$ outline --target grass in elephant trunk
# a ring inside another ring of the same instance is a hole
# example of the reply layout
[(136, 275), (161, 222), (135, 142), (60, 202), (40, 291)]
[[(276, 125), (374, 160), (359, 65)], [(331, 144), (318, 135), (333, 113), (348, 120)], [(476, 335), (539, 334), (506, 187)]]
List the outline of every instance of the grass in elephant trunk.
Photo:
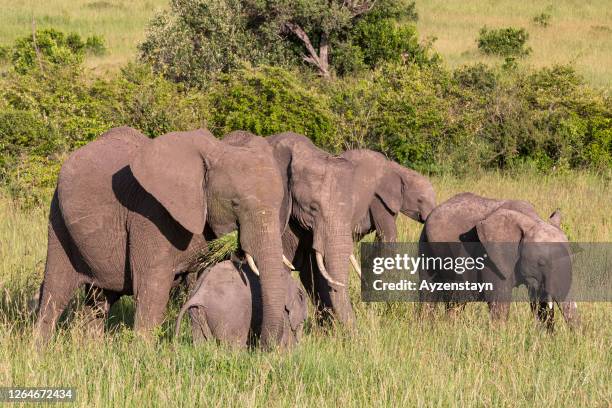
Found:
[(190, 262), (189, 269), (194, 272), (200, 272), (228, 258), (231, 254), (236, 252), (240, 249), (238, 235), (238, 231), (233, 231), (214, 240), (209, 241), (206, 249), (203, 250), (194, 255)]
[[(490, 323), (486, 305), (472, 304), (453, 319), (438, 313), (433, 320), (421, 321), (415, 303), (360, 303), (359, 281), (350, 274), (350, 294), (354, 305), (358, 329), (350, 336), (341, 331), (325, 331), (315, 326), (310, 315), (302, 342), (290, 352), (233, 351), (215, 344), (191, 345), (188, 324), (184, 324), (182, 335), (176, 342), (172, 334), (179, 303), (171, 304), (156, 343), (143, 343), (131, 330), (134, 308), (131, 298), (124, 298), (114, 306), (107, 332), (101, 340), (86, 332), (81, 315), (67, 314), (46, 354), (37, 354), (31, 344), (32, 317), (26, 303), (41, 282), (46, 250), (47, 207), (24, 213), (0, 195), (0, 386), (71, 386), (77, 389), (76, 406), (201, 406), (328, 406), (330, 401), (346, 407), (377, 406), (608, 406), (612, 405), (612, 356), (608, 347), (612, 342), (611, 303), (580, 303), (582, 327), (572, 332), (559, 320), (554, 336), (534, 327), (527, 303), (512, 304), (508, 323), (498, 325)], [(432, 180), (441, 202), (464, 190), (488, 196), (530, 200), (543, 217), (559, 206), (564, 214), (563, 227), (573, 241), (612, 241), (611, 177), (577, 172), (546, 175), (530, 172), (509, 174), (486, 173), (465, 178), (436, 177)], [(402, 216), (397, 222), (401, 240), (416, 241), (421, 225)], [(79, 312), (78, 302), (73, 303), (70, 310)]]

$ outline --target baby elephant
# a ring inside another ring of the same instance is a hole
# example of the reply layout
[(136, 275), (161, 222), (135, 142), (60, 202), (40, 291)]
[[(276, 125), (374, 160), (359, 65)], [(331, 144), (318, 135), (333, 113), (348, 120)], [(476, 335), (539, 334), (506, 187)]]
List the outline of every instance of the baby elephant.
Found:
[[(205, 270), (198, 280), (190, 297), (180, 311), (176, 322), (175, 337), (179, 334), (181, 321), (185, 312), (189, 311), (191, 317), (194, 340), (209, 340), (216, 339), (224, 343), (240, 347), (252, 345), (254, 339), (261, 335), (262, 308), (260, 279), (245, 265), (227, 260)], [(304, 322), (307, 316), (307, 307), (305, 293), (288, 272), (286, 276), (288, 290), (285, 297), (285, 317), (281, 342), (281, 346), (290, 346), (298, 342), (301, 336)]]

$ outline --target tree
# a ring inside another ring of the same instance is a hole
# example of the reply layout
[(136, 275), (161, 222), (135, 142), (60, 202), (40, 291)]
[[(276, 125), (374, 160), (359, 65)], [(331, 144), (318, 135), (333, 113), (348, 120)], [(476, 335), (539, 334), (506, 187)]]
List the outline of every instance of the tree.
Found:
[[(304, 63), (313, 68), (323, 77), (329, 77), (332, 71), (347, 73), (363, 67), (370, 68), (383, 61), (400, 60), (404, 54), (426, 55), (418, 42), (416, 32), (410, 23), (416, 19), (414, 2), (410, 0), (171, 0), (171, 9), (155, 17), (151, 22), (146, 40), (140, 45), (141, 59), (151, 64), (156, 71), (175, 81), (202, 87), (210, 83), (210, 79), (218, 73), (226, 73), (241, 67), (246, 60), (251, 66), (270, 65), (290, 67)], [(413, 62), (423, 58), (407, 58)]]
[(303, 60), (317, 69), (320, 75), (326, 77), (330, 76), (330, 58), (331, 48), (342, 43), (351, 42), (351, 38), (357, 34), (354, 29), (356, 23), (367, 15), (371, 15), (371, 22), (375, 23), (392, 19), (398, 21), (406, 17), (410, 20), (416, 20), (416, 13), (414, 9), (414, 2), (407, 2), (399, 0), (251, 0), (250, 9), (255, 19), (264, 20), (270, 29), (281, 35), (298, 40), (306, 51), (302, 55)]

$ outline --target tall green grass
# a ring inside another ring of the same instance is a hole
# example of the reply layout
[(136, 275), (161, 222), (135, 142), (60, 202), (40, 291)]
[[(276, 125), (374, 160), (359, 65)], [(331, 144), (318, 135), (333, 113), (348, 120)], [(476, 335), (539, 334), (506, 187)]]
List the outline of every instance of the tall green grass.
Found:
[[(359, 301), (359, 283), (351, 277), (351, 293), (357, 317), (357, 331), (351, 334), (338, 329), (325, 330), (312, 325), (312, 316), (308, 321), (303, 342), (289, 352), (233, 351), (212, 343), (193, 347), (186, 326), (178, 340), (171, 333), (179, 302), (173, 304), (155, 342), (142, 342), (130, 328), (134, 304), (127, 298), (115, 307), (105, 336), (98, 338), (84, 330), (77, 303), (71, 307), (78, 315), (66, 318), (46, 353), (37, 353), (31, 344), (32, 319), (27, 310), (27, 300), (41, 280), (46, 247), (46, 208), (24, 213), (4, 198), (0, 198), (0, 385), (31, 386), (71, 386), (77, 389), (77, 406), (351, 406), (507, 406), (511, 407), (554, 406), (610, 406), (612, 399), (612, 329), (609, 303), (579, 303), (583, 325), (573, 333), (561, 321), (552, 335), (535, 327), (526, 304), (513, 304), (507, 324), (491, 324), (486, 305), (473, 304), (455, 318), (439, 313), (433, 320), (420, 320), (415, 303), (366, 304)], [(543, 217), (559, 206), (564, 213), (563, 226), (575, 241), (612, 241), (611, 191), (609, 178), (585, 173), (572, 172), (548, 176), (531, 173), (508, 175), (490, 173), (463, 179), (448, 177), (433, 179), (440, 201), (465, 190), (496, 197), (517, 198), (531, 200)], [(416, 240), (420, 226), (402, 217), (399, 231), (406, 241)]]

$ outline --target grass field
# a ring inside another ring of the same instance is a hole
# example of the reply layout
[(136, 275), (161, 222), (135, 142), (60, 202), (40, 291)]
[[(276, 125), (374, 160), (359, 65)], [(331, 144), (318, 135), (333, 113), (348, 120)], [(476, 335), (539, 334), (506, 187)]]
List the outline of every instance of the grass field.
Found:
[[(535, 327), (526, 304), (513, 304), (507, 324), (491, 325), (485, 305), (471, 305), (455, 319), (441, 314), (432, 320), (420, 321), (415, 304), (366, 304), (359, 301), (358, 281), (352, 279), (351, 291), (358, 319), (358, 331), (352, 336), (340, 331), (325, 333), (309, 324), (303, 341), (291, 352), (230, 351), (214, 344), (192, 347), (187, 331), (175, 342), (170, 333), (178, 305), (173, 305), (156, 343), (145, 343), (133, 336), (130, 326), (133, 316), (133, 304), (126, 298), (114, 308), (109, 331), (102, 340), (84, 332), (81, 317), (68, 318), (45, 354), (37, 354), (30, 343), (32, 321), (25, 303), (40, 282), (45, 257), (46, 209), (25, 213), (14, 207), (7, 198), (0, 199), (0, 385), (77, 387), (77, 406), (144, 406), (208, 406), (484, 406), (530, 407), (535, 406), (609, 407), (612, 403), (612, 329), (609, 303), (580, 303), (582, 326), (574, 333), (561, 323), (553, 336)], [(441, 202), (457, 192), (470, 191), (491, 196), (529, 199), (544, 217), (558, 207), (564, 212), (563, 227), (573, 241), (612, 241), (611, 178), (573, 172), (547, 176), (529, 173), (513, 175), (483, 174), (464, 179), (447, 177), (433, 179)], [(403, 239), (409, 241), (417, 238), (420, 226), (403, 218), (399, 228)]]
[[(586, 1), (566, 0), (548, 1), (532, 0), (517, 2), (513, 0), (424, 0), (416, 2), (419, 15), (418, 30), (422, 37), (437, 36), (434, 48), (443, 55), (448, 64), (455, 67), (467, 63), (479, 61), (490, 63), (499, 63), (501, 58), (487, 57), (478, 51), (476, 41), (479, 29), (485, 25), (491, 28), (498, 28), (511, 26), (524, 28), (531, 34), (528, 43), (533, 49), (532, 54), (525, 59), (525, 63), (537, 67), (546, 66), (556, 63), (573, 63), (578, 71), (592, 84), (601, 87), (610, 87), (612, 83), (612, 8), (609, 0), (590, 0)], [(535, 16), (544, 13), (551, 14), (549, 27), (541, 27), (532, 21)]]
[(137, 52), (136, 46), (145, 36), (145, 29), (148, 21), (156, 12), (168, 7), (169, 0), (136, 0), (132, 1), (112, 0), (47, 0), (43, 1), (29, 0), (18, 1), (0, 0), (0, 45), (10, 45), (16, 38), (31, 34), (33, 18), (37, 28), (54, 28), (68, 32), (75, 32), (83, 36), (102, 35), (106, 42), (108, 53), (100, 57), (91, 57), (86, 60), (87, 66), (101, 72), (111, 69), (117, 69), (135, 56)]
[[(450, 66), (455, 67), (465, 63), (483, 61), (492, 64), (499, 63), (501, 59), (483, 56), (476, 47), (477, 32), (482, 26), (497, 27), (513, 26), (526, 28), (530, 34), (529, 46), (533, 47), (533, 53), (525, 59), (525, 63), (538, 67), (545, 66), (555, 63), (573, 63), (589, 83), (601, 87), (610, 87), (612, 82), (612, 10), (609, 0), (578, 1), (574, 0), (543, 1), (533, 0), (520, 2), (520, 6), (514, 0), (416, 0), (419, 15), (418, 29), (421, 37), (436, 36), (435, 49), (443, 55)], [(87, 65), (99, 71), (117, 68), (136, 55), (136, 45), (144, 38), (147, 21), (158, 11), (169, 6), (169, 0), (49, 0), (43, 1), (27, 0), (20, 2), (0, 0), (0, 44), (9, 44), (16, 38), (31, 33), (33, 16), (38, 27), (53, 27), (87, 36), (94, 34), (103, 35), (107, 42), (109, 51), (107, 55), (88, 59)], [(540, 27), (532, 22), (533, 17), (544, 12), (551, 15), (550, 26)]]

